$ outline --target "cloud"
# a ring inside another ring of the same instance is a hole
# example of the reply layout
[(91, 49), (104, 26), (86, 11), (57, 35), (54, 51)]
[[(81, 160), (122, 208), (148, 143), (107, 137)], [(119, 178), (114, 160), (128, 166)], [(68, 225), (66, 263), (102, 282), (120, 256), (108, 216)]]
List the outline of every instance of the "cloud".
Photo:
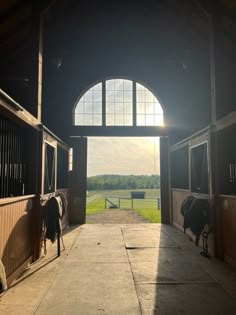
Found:
[(158, 138), (109, 138), (103, 137), (105, 138), (88, 138), (88, 176), (91, 176), (99, 174), (135, 174), (139, 175), (143, 174), (159, 174), (160, 172), (159, 143)]

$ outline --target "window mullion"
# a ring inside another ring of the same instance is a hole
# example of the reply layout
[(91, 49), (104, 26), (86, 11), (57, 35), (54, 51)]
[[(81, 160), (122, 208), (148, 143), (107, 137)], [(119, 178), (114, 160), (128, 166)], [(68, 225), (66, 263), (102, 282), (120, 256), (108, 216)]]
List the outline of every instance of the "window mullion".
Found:
[(133, 103), (133, 126), (136, 126), (137, 124), (137, 109), (136, 111), (137, 105), (136, 90), (136, 81), (134, 81), (132, 82), (133, 86), (133, 101), (132, 99)]
[(106, 90), (105, 81), (102, 81), (102, 126), (106, 126)]

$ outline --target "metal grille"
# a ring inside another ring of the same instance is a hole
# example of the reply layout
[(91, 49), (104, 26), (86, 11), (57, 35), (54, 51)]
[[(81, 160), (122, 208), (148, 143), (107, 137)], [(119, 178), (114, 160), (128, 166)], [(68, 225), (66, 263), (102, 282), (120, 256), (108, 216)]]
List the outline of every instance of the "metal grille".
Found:
[(24, 151), (24, 136), (23, 131), (21, 128), (10, 121), (0, 116), (0, 198), (6, 198), (8, 197), (24, 195), (25, 170)]

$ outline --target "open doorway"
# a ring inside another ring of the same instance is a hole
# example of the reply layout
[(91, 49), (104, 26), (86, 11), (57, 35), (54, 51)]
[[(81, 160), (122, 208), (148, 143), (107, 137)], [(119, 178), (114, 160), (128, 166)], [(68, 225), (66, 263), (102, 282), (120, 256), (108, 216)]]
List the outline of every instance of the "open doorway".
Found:
[(123, 138), (117, 137), (113, 137), (99, 138), (93, 137), (88, 139), (88, 161), (87, 186), (86, 223), (120, 223), (161, 223), (160, 187), (160, 158), (159, 137), (127, 137)]
[[(162, 192), (166, 191), (166, 196), (168, 192), (168, 148), (167, 129), (165, 125), (165, 113), (159, 100), (150, 89), (135, 80), (119, 78), (111, 78), (95, 83), (80, 95), (73, 108), (73, 123), (71, 141), (73, 148), (73, 165), (71, 173), (71, 179), (70, 198), (72, 222), (85, 223), (86, 219), (86, 207), (88, 211), (88, 200), (91, 191), (106, 190), (114, 188), (114, 180), (120, 183), (115, 186), (116, 190), (123, 188), (121, 185), (129, 181), (129, 185), (124, 187), (130, 191), (125, 193), (126, 202), (128, 198), (132, 208), (137, 199), (148, 199), (148, 196), (155, 198), (155, 210), (160, 212), (160, 171), (160, 160), (156, 158), (161, 156), (162, 173), (165, 180)], [(97, 175), (93, 181), (105, 182), (102, 187), (97, 184), (91, 188), (90, 167), (94, 163), (98, 164), (98, 160), (102, 161), (104, 169), (93, 175)], [(122, 194), (116, 203), (110, 197), (103, 201), (103, 209), (122, 209), (121, 201)], [(168, 213), (168, 198), (162, 194), (162, 203), (163, 213)], [(87, 151), (91, 149), (91, 141), (98, 144), (88, 161)], [(126, 142), (125, 168), (120, 155), (124, 150), (121, 144)], [(139, 186), (141, 179), (137, 176), (149, 177), (144, 185)], [(154, 196), (147, 195), (145, 189), (152, 189), (159, 189), (154, 192)], [(148, 219), (148, 222), (160, 222), (160, 214), (158, 219)], [(142, 141), (144, 147), (149, 145), (149, 149), (139, 148)], [(117, 159), (114, 170), (110, 170), (115, 159)], [(137, 198), (137, 192), (143, 192), (142, 198)], [(162, 154), (160, 156), (159, 137), (162, 137), (160, 141)], [(88, 170), (88, 186), (86, 186), (87, 178), (87, 168)], [(140, 156), (140, 160), (136, 162), (137, 157)], [(136, 138), (136, 149), (134, 143)], [(143, 171), (146, 165), (147, 170)], [(115, 143), (120, 140), (120, 144)], [(98, 158), (101, 151), (102, 155)]]

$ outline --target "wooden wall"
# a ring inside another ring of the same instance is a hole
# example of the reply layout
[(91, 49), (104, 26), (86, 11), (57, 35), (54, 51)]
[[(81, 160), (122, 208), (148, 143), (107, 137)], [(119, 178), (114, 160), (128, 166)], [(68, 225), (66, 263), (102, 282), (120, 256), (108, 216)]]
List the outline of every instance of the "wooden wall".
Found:
[(219, 210), (221, 214), (222, 226), (222, 243), (223, 257), (225, 261), (236, 267), (236, 196), (221, 196), (220, 199), (219, 206)]
[(5, 199), (0, 200), (0, 229), (1, 233), (0, 244), (0, 256), (5, 267), (8, 285), (16, 278), (33, 259), (35, 255), (35, 244), (37, 236), (33, 232), (37, 218), (35, 214), (36, 198), (33, 194), (32, 196), (28, 196)]

